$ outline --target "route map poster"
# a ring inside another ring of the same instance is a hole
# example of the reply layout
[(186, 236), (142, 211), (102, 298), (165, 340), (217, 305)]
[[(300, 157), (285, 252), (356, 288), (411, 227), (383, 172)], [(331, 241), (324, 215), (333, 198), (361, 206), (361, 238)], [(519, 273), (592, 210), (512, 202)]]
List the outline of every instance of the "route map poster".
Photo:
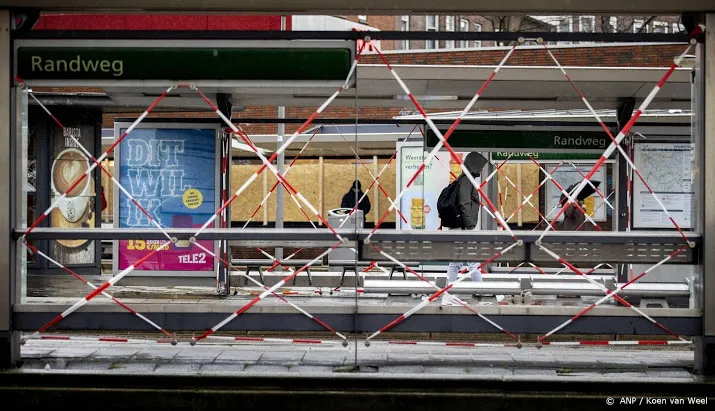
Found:
[[(678, 225), (685, 230), (691, 228), (692, 222), (692, 205), (694, 193), (692, 189), (693, 167), (692, 168), (693, 148), (692, 143), (639, 143), (635, 145), (634, 162), (648, 184), (656, 194)], [(633, 228), (675, 228), (673, 224), (654, 197), (639, 178), (635, 175), (633, 193)]]
[[(199, 228), (216, 212), (216, 129), (142, 128), (135, 128), (120, 144), (117, 164), (120, 183), (162, 228)], [(214, 265), (212, 256), (187, 240), (178, 242), (156, 253), (137, 267), (138, 271), (162, 271), (181, 272), (214, 271)], [(166, 240), (152, 240), (137, 239), (118, 241), (118, 270), (127, 268), (152, 251), (158, 249)], [(117, 191), (119, 228), (157, 229), (147, 216), (123, 192)], [(213, 252), (214, 240), (199, 240), (202, 246)], [(120, 128), (118, 136), (126, 130)]]

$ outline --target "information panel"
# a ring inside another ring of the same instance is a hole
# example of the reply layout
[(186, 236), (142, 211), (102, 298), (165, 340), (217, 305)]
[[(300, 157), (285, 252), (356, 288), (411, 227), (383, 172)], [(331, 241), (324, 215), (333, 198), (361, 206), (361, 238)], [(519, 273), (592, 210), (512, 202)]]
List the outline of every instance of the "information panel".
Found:
[[(400, 200), (400, 210), (410, 225), (406, 225), (400, 218), (395, 219), (400, 223), (400, 229), (414, 229), (437, 230), (440, 224), (437, 208), (437, 200), (441, 192), (453, 179), (451, 172), (457, 177), (462, 173), (458, 164), (453, 160), (448, 152), (439, 152), (420, 174)], [(399, 151), (399, 172), (397, 176), (398, 192), (407, 185), (429, 154), (419, 142), (415, 145), (408, 143), (397, 147)], [(457, 155), (463, 160), (468, 153), (458, 151)], [(480, 183), (482, 178), (476, 176), (475, 180)]]
[[(594, 163), (574, 165), (569, 163), (565, 163), (559, 166), (550, 166), (546, 167), (547, 171), (552, 175), (554, 180), (566, 191), (573, 184), (578, 184), (582, 182), (584, 177), (591, 171)], [(593, 220), (597, 222), (602, 222), (607, 220), (607, 206), (602, 199), (596, 192), (584, 200), (585, 211), (590, 215)], [(562, 192), (556, 186), (552, 181), (546, 182), (546, 213), (551, 213), (545, 217), (550, 221), (559, 213), (562, 207), (559, 204)], [(602, 166), (594, 175), (591, 180), (594, 181), (600, 181), (600, 185), (597, 187), (604, 196), (608, 196), (605, 166)], [(564, 215), (562, 212), (557, 221), (563, 221)], [(612, 205), (615, 201), (612, 195), (609, 201)]]
[[(680, 227), (684, 229), (691, 228), (692, 222), (692, 203), (694, 194), (692, 188), (692, 171), (693, 145), (689, 143), (676, 144), (672, 143), (639, 143), (635, 145), (634, 162), (647, 183), (653, 190)], [(633, 228), (674, 228), (673, 224), (656, 200), (639, 178), (635, 175), (633, 194)]]
[[(199, 228), (216, 212), (216, 168), (217, 128), (174, 128), (136, 128), (121, 142), (115, 164), (119, 181), (157, 223), (165, 228)], [(178, 242), (156, 253), (137, 267), (137, 271), (204, 272), (213, 272), (215, 266), (212, 256), (187, 240)], [(121, 228), (156, 228), (145, 214), (122, 191), (116, 190), (115, 220)], [(118, 270), (125, 269), (163, 244), (166, 240), (149, 240), (138, 239), (117, 241)], [(198, 240), (199, 244), (214, 252), (214, 240)], [(126, 130), (122, 126), (117, 129), (118, 136)]]

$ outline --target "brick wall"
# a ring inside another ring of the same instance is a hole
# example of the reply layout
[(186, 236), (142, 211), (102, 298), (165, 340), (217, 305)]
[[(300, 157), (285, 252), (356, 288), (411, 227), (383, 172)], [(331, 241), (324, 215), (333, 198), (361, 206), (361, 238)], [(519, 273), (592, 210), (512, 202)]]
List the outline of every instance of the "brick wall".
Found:
[[(576, 47), (564, 46), (553, 46), (551, 51), (562, 64), (568, 66), (613, 67), (668, 67), (676, 56), (683, 52), (684, 46), (680, 44), (672, 45), (637, 45)], [(459, 50), (405, 53), (387, 53), (387, 57), (391, 64), (462, 65), (497, 65), (508, 51), (508, 49), (486, 49), (484, 50)], [(539, 47), (530, 47), (516, 50), (509, 59), (507, 65), (553, 66), (553, 61), (545, 50)], [(361, 57), (360, 64), (380, 64), (382, 60), (375, 54), (368, 54)]]
[[(337, 16), (352, 22), (364, 24), (368, 25), (382, 31), (394, 31), (399, 30), (399, 16), (376, 16), (368, 15), (366, 21), (359, 19), (357, 15), (351, 15), (347, 16)], [(399, 49), (397, 46), (397, 42), (389, 40), (380, 40), (380, 49), (385, 51)]]

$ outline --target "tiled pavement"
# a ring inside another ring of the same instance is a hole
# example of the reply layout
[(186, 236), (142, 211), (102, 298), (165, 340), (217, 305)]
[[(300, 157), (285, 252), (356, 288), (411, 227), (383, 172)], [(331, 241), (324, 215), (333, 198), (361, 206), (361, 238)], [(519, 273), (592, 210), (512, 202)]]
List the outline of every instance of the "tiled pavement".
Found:
[(660, 350), (622, 347), (586, 347), (502, 348), (498, 347), (474, 348), (372, 344), (369, 348), (360, 344), (347, 347), (252, 344), (228, 346), (224, 345), (171, 345), (143, 343), (134, 344), (63, 341), (29, 340), (22, 348), (23, 364), (18, 372), (57, 372), (207, 375), (295, 374), (316, 375), (339, 375), (343, 373), (372, 375), (449, 376), (459, 378), (512, 378), (529, 377), (569, 379), (666, 379), (681, 382), (698, 380), (688, 371), (693, 366), (694, 356), (692, 351), (684, 347), (667, 347)]

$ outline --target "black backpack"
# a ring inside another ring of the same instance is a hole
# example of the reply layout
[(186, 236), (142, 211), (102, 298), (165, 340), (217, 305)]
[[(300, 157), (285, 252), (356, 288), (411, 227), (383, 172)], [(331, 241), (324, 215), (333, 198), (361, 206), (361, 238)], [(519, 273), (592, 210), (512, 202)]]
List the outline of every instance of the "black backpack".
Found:
[(454, 228), (460, 227), (461, 223), (459, 218), (458, 191), (459, 183), (462, 177), (462, 175), (442, 190), (438, 198), (437, 205), (437, 211), (443, 227)]

